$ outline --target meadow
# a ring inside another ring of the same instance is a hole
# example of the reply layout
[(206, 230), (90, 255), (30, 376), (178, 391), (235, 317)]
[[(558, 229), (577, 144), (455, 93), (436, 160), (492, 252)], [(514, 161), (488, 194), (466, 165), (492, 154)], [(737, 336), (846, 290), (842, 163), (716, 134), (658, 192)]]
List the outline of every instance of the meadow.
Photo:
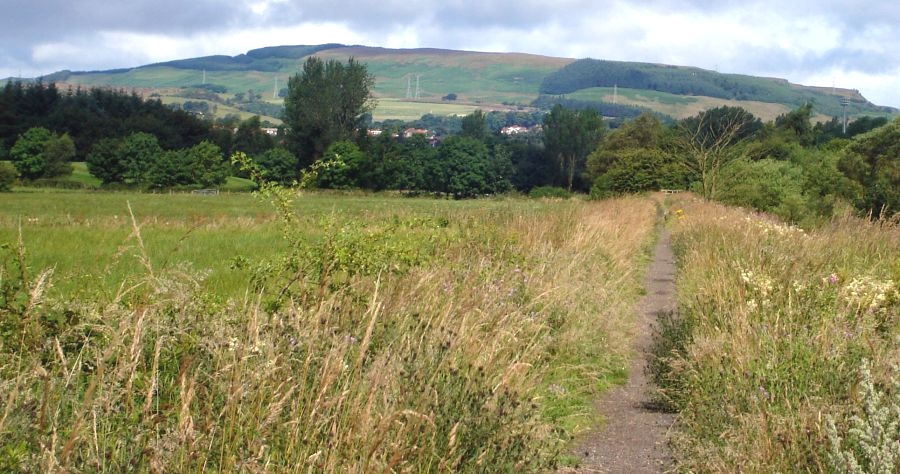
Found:
[(663, 323), (654, 370), (664, 404), (679, 413), (672, 440), (675, 457), (681, 470), (704, 472), (895, 472), (900, 464), (900, 224), (897, 219), (873, 221), (846, 215), (807, 231), (783, 224), (774, 218), (684, 196), (671, 203), (671, 228), (678, 269), (679, 314)]
[(365, 472), (378, 471), (541, 472), (576, 463), (570, 442), (601, 423), (593, 403), (605, 389), (626, 379), (635, 304), (658, 227), (668, 225), (676, 256), (679, 311), (662, 319), (649, 369), (658, 385), (658, 407), (679, 413), (670, 435), (677, 469), (694, 472), (892, 472), (900, 462), (900, 229), (896, 220), (871, 221), (847, 215), (805, 231), (768, 216), (705, 201), (692, 196), (635, 196), (599, 201), (504, 198), (458, 201), (353, 193), (302, 193), (274, 188), (259, 194), (202, 195), (33, 190), (3, 194), (0, 217), (0, 471), (120, 471)]
[(568, 440), (597, 422), (591, 403), (602, 389), (623, 379), (632, 313), (659, 214), (654, 199), (634, 197), (599, 202), (502, 199), (460, 201), (272, 190), (259, 199), (246, 194), (209, 196), (81, 192), (18, 192), (2, 195), (0, 299), (0, 471), (181, 471), (304, 472), (439, 471), (481, 472), (551, 470), (565, 460)]

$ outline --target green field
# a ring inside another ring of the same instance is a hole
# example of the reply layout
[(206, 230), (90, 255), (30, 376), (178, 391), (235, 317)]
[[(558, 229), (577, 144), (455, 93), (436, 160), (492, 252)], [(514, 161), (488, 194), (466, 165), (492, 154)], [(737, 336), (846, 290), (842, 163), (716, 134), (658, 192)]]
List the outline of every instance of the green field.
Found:
[[(231, 268), (232, 260), (243, 258), (264, 258), (277, 253), (281, 234), (274, 224), (275, 214), (267, 204), (248, 193), (222, 194), (213, 196), (186, 194), (149, 194), (130, 192), (90, 192), (37, 189), (5, 194), (0, 212), (0, 240), (13, 243), (20, 228), (33, 268), (54, 268), (57, 279), (52, 292), (63, 295), (88, 288), (114, 290), (114, 285), (136, 268), (133, 247), (124, 257), (116, 254), (135, 243), (129, 239), (132, 229), (128, 208), (129, 203), (141, 228), (149, 256), (154, 264), (165, 265), (188, 262), (197, 269), (210, 272), (204, 286), (221, 295), (233, 295), (246, 283), (247, 273)], [(308, 194), (297, 200), (296, 208), (311, 238), (321, 234), (314, 229), (323, 218), (335, 214), (341, 218), (364, 219), (411, 213), (416, 215), (431, 216), (477, 208), (484, 211), (511, 206), (503, 201), (453, 201), (330, 194)], [(531, 203), (524, 201), (519, 206), (531, 207)]]
[(565, 447), (572, 437), (597, 423), (592, 401), (604, 388), (624, 380), (625, 339), (640, 290), (641, 272), (656, 220), (656, 206), (646, 197), (602, 202), (512, 199), (456, 201), (359, 194), (282, 192), (273, 194), (293, 201), (281, 211), (249, 194), (196, 195), (42, 191), (6, 193), (0, 211), (0, 383), (7, 387), (6, 414), (0, 422), (0, 470), (35, 471), (53, 464), (65, 469), (115, 471), (163, 466), (168, 470), (231, 470), (254, 464), (273, 472), (354, 470), (500, 470), (513, 464), (537, 472), (569, 462)]
[(466, 115), (478, 108), (477, 106), (452, 103), (439, 103), (408, 101), (393, 99), (379, 99), (378, 104), (373, 114), (374, 120), (379, 121), (390, 119), (395, 119), (407, 121), (412, 121), (417, 120), (425, 114), (431, 114), (439, 116)]
[(100, 180), (89, 173), (85, 162), (72, 162), (73, 172), (69, 179), (75, 182), (81, 183), (84, 187), (91, 188), (97, 187), (101, 184)]

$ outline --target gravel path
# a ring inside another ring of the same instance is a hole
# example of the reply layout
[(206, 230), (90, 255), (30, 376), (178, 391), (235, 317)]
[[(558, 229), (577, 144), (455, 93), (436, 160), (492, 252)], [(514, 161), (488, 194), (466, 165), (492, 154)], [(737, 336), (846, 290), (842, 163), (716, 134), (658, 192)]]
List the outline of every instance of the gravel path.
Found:
[(578, 446), (577, 452), (582, 464), (575, 472), (590, 473), (657, 473), (672, 470), (672, 460), (667, 443), (667, 432), (674, 419), (674, 415), (659, 412), (649, 408), (652, 383), (645, 372), (646, 360), (650, 352), (652, 341), (652, 327), (661, 312), (675, 311), (676, 307), (674, 278), (675, 274), (674, 259), (667, 230), (663, 230), (658, 240), (645, 280), (646, 295), (639, 302), (633, 347), (634, 354), (629, 366), (629, 379), (625, 385), (609, 390), (599, 402), (598, 407), (606, 421), (596, 432), (588, 435)]

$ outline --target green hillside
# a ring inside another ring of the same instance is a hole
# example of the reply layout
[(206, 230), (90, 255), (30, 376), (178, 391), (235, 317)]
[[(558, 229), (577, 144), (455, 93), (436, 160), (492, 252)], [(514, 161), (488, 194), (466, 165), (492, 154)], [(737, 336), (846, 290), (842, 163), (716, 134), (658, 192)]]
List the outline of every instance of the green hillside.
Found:
[[(391, 118), (407, 119), (429, 113), (442, 115), (466, 113), (477, 108), (488, 110), (512, 110), (530, 107), (538, 97), (562, 95), (586, 103), (613, 103), (649, 109), (676, 118), (686, 117), (706, 109), (722, 105), (740, 105), (767, 121), (810, 100), (821, 117), (839, 115), (841, 98), (850, 99), (850, 116), (897, 114), (897, 109), (873, 105), (856, 91), (799, 86), (780, 79), (720, 73), (689, 67), (585, 59), (580, 60), (516, 53), (492, 53), (430, 49), (395, 49), (327, 44), (314, 46), (281, 46), (256, 49), (237, 56), (209, 56), (148, 65), (130, 69), (84, 72), (60, 71), (43, 79), (73, 86), (104, 86), (133, 89), (146, 96), (156, 94), (168, 104), (199, 100), (219, 105), (214, 114), (236, 113), (240, 115), (259, 114), (277, 124), (283, 90), (289, 77), (298, 71), (307, 55), (343, 60), (351, 56), (365, 63), (376, 79), (374, 92), (380, 103), (374, 114), (376, 121)], [(442, 100), (450, 93), (457, 95), (455, 101)]]
[(834, 116), (842, 114), (841, 99), (849, 99), (848, 114), (877, 113), (891, 113), (890, 108), (878, 107), (868, 101), (857, 91), (835, 88), (833, 93), (827, 89), (799, 86), (784, 80), (736, 74), (725, 74), (692, 67), (587, 59), (582, 59), (569, 64), (545, 78), (540, 87), (540, 93), (551, 95), (567, 94), (594, 87), (619, 87), (660, 92), (688, 96), (701, 96), (728, 100), (779, 103), (794, 108), (811, 101), (819, 113)]

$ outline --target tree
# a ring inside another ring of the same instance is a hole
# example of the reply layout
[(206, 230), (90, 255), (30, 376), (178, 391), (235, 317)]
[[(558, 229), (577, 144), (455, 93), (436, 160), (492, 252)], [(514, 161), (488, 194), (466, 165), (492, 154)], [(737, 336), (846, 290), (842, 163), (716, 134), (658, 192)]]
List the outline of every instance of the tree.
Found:
[(33, 127), (20, 136), (10, 151), (10, 157), (21, 176), (26, 179), (51, 178), (72, 174), (72, 167), (69, 162), (75, 155), (75, 147), (71, 138), (66, 134), (59, 136), (55, 135), (45, 128), (41, 127)]
[(680, 166), (672, 160), (671, 155), (658, 148), (643, 148), (639, 147), (620, 150), (615, 159), (605, 172), (596, 179), (591, 190), (592, 197), (605, 197), (616, 194), (631, 193), (669, 188), (683, 188), (685, 184), (685, 176)]
[(418, 135), (399, 141), (392, 139), (386, 132), (377, 139), (372, 141), (366, 151), (371, 163), (371, 169), (368, 174), (361, 177), (362, 181), (361, 185), (375, 190), (392, 189), (410, 191), (428, 190), (434, 188), (432, 180), (426, 178), (427, 171), (432, 169), (437, 170), (437, 151), (423, 135)]
[(808, 213), (807, 200), (803, 190), (804, 180), (801, 168), (793, 163), (768, 159), (753, 161), (745, 159), (736, 159), (724, 166), (721, 175), (722, 185), (715, 198), (729, 204), (751, 207), (760, 210), (774, 213), (790, 222), (798, 222)]
[(470, 114), (463, 117), (461, 123), (462, 129), (460, 135), (476, 139), (477, 140), (484, 141), (488, 133), (488, 129), (486, 123), (486, 118), (484, 112), (479, 109), (477, 109)]
[(153, 156), (152, 161), (143, 174), (139, 184), (145, 184), (150, 188), (164, 189), (179, 185), (191, 184), (191, 168), (190, 159), (186, 149), (179, 150), (161, 151)]
[(129, 184), (140, 184), (145, 182), (147, 172), (158, 156), (164, 153), (155, 136), (147, 133), (138, 132), (130, 135), (124, 140), (118, 152), (118, 162), (122, 169), (122, 182)]
[(814, 139), (813, 128), (810, 122), (813, 107), (811, 103), (807, 102), (806, 104), (786, 114), (781, 115), (776, 118), (775, 123), (776, 129), (782, 130), (787, 132), (803, 146), (811, 145)]
[(888, 216), (900, 211), (900, 117), (888, 124), (857, 136), (847, 145), (838, 163), (838, 168), (848, 177), (861, 184), (864, 190), (864, 196), (861, 209), (876, 215), (883, 213)]
[(602, 135), (602, 120), (596, 111), (588, 109), (575, 111), (556, 105), (544, 119), (544, 143), (548, 154), (556, 160), (560, 173), (569, 191), (573, 189), (575, 177), (583, 167), (587, 156), (596, 146)]
[(304, 167), (319, 159), (333, 142), (351, 138), (360, 122), (361, 116), (374, 108), (374, 100), (371, 94), (374, 79), (365, 66), (351, 57), (346, 65), (336, 60), (325, 61), (315, 56), (307, 58), (301, 72), (291, 77), (288, 83), (288, 94), (285, 100), (284, 121), (287, 127), (287, 147), (299, 158), (298, 165)]
[(513, 172), (508, 153), (501, 147), (494, 148), (493, 154), (484, 143), (469, 137), (455, 136), (447, 139), (438, 150), (437, 159), (430, 163), (428, 174), (430, 189), (449, 194), (458, 199), (480, 195), (504, 192), (512, 188), (510, 179)]
[(709, 111), (701, 112), (698, 116), (687, 119), (676, 125), (676, 144), (682, 154), (682, 164), (697, 180), (700, 194), (707, 198), (715, 198), (720, 179), (719, 175), (723, 166), (739, 156), (734, 146), (749, 136), (745, 132), (755, 117), (739, 108), (731, 108), (736, 110), (729, 113), (722, 113)]
[(622, 154), (636, 149), (649, 150), (658, 150), (662, 148), (665, 130), (660, 121), (653, 115), (645, 113), (635, 119), (624, 124), (618, 128), (602, 137), (596, 148), (587, 158), (585, 175), (592, 182), (602, 175), (621, 158)]
[(333, 143), (327, 150), (322, 160), (323, 167), (319, 169), (316, 184), (319, 188), (342, 189), (360, 187), (359, 178), (364, 165), (365, 155), (354, 142), (344, 140)]
[(261, 127), (260, 117), (256, 115), (241, 122), (234, 136), (232, 150), (243, 152), (249, 156), (256, 157), (274, 146), (272, 138)]
[(283, 148), (273, 148), (256, 157), (255, 160), (260, 167), (262, 172), (262, 176), (268, 180), (287, 185), (297, 178), (297, 159), (292, 153)]
[(207, 141), (204, 141), (184, 151), (185, 152), (189, 168), (190, 184), (198, 184), (204, 187), (211, 187), (223, 184), (226, 180), (229, 174), (229, 168), (223, 157), (221, 150), (218, 146)]
[(99, 141), (92, 148), (86, 159), (86, 162), (89, 173), (101, 180), (103, 184), (123, 182), (123, 177), (124, 169), (120, 160), (120, 150), (123, 140), (107, 138)]
[(47, 178), (52, 178), (71, 175), (73, 170), (70, 160), (74, 158), (76, 153), (75, 146), (73, 141), (68, 134), (58, 135), (52, 136), (44, 145), (43, 153), (45, 162), (42, 177)]
[(43, 153), (45, 145), (52, 137), (52, 133), (44, 127), (34, 127), (29, 129), (21, 135), (10, 150), (9, 154), (14, 165), (22, 178), (30, 180), (40, 178), (43, 174), (46, 163)]

